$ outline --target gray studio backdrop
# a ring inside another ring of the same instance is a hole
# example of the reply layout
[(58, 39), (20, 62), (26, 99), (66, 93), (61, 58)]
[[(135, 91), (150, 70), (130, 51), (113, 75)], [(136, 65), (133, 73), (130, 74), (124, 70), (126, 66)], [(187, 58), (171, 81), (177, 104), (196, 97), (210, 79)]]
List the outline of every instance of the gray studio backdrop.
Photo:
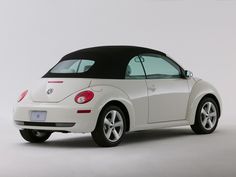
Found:
[(233, 121), (234, 110), (236, 83), (236, 73), (235, 69), (236, 65), (236, 2), (232, 0), (198, 0), (194, 1), (180, 0), (121, 0), (117, 1), (111, 0), (66, 0), (42, 0), (38, 1), (24, 0), (0, 0), (0, 63), (1, 83), (0, 116), (3, 121), (10, 123), (13, 104), (15, 103), (19, 93), (26, 88), (31, 83), (40, 77), (66, 53), (82, 48), (100, 45), (120, 45), (118, 44), (144, 46), (160, 50), (166, 52), (181, 64), (185, 68), (193, 71), (194, 75), (209, 81), (217, 87), (223, 99), (225, 121)]

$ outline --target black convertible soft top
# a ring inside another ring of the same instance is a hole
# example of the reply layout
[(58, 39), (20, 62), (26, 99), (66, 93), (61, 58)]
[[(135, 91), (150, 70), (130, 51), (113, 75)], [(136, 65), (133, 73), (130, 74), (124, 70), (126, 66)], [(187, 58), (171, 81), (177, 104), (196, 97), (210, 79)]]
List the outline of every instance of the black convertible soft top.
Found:
[(114, 79), (124, 79), (126, 70), (126, 68), (131, 58), (143, 54), (156, 54), (164, 56), (166, 56), (166, 54), (162, 52), (155, 50), (147, 48), (132, 46), (101, 46), (99, 47), (95, 47), (83, 49), (70, 53), (64, 56), (59, 62), (66, 60), (79, 59), (87, 59), (94, 60), (95, 64), (86, 72), (82, 73), (52, 73), (50, 72), (51, 70), (43, 76), (44, 78), (55, 77), (60, 78), (58, 77), (65, 78), (91, 78)]

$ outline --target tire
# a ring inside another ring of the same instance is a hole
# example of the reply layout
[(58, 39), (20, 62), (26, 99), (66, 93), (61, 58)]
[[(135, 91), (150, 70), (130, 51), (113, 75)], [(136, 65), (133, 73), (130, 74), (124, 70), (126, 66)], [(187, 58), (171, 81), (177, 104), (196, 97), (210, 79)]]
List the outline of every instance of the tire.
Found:
[(192, 130), (197, 134), (209, 134), (215, 131), (216, 128), (218, 123), (220, 113), (218, 105), (215, 100), (209, 97), (206, 97), (201, 100), (199, 104), (196, 112), (195, 121), (194, 125), (191, 125)]
[(93, 139), (98, 146), (106, 147), (110, 147), (117, 146), (122, 140), (125, 134), (126, 128), (125, 114), (123, 112), (120, 108), (116, 106), (111, 105), (106, 107), (101, 111), (101, 112), (98, 118), (97, 124), (94, 131), (91, 133)]
[(46, 141), (50, 136), (52, 132), (40, 130), (26, 129), (22, 129), (24, 130), (20, 130), (20, 133), (23, 138), (27, 141), (33, 143), (41, 143)]

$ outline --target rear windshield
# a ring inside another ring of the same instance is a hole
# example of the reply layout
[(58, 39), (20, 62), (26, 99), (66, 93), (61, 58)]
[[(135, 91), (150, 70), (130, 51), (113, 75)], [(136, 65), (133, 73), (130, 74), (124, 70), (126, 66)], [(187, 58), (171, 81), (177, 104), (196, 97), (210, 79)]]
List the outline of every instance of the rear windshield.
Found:
[(59, 63), (50, 70), (50, 73), (56, 73), (60, 74), (65, 73), (63, 74), (78, 73), (82, 73), (86, 72), (93, 66), (95, 62), (94, 60), (84, 59), (70, 59), (72, 60), (67, 60), (59, 62)]
[(64, 58), (59, 62), (42, 77), (45, 78), (91, 78), (112, 79), (124, 79), (126, 67), (127, 67), (127, 62), (128, 61), (124, 60), (113, 59), (111, 55), (111, 58), (106, 57), (102, 58), (93, 58), (91, 59), (90, 57), (82, 58), (82, 57), (77, 59), (73, 57), (73, 58), (66, 57), (68, 58)]

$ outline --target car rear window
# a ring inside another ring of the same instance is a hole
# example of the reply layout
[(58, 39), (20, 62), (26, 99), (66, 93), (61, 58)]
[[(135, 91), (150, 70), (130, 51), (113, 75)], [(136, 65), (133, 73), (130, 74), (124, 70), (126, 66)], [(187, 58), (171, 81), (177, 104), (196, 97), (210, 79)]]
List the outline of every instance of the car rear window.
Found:
[(94, 60), (84, 59), (72, 59), (70, 60), (65, 60), (60, 62), (56, 65), (50, 70), (50, 73), (56, 73), (60, 74), (65, 73), (65, 74), (76, 73), (82, 73), (86, 72), (93, 66), (95, 62)]

